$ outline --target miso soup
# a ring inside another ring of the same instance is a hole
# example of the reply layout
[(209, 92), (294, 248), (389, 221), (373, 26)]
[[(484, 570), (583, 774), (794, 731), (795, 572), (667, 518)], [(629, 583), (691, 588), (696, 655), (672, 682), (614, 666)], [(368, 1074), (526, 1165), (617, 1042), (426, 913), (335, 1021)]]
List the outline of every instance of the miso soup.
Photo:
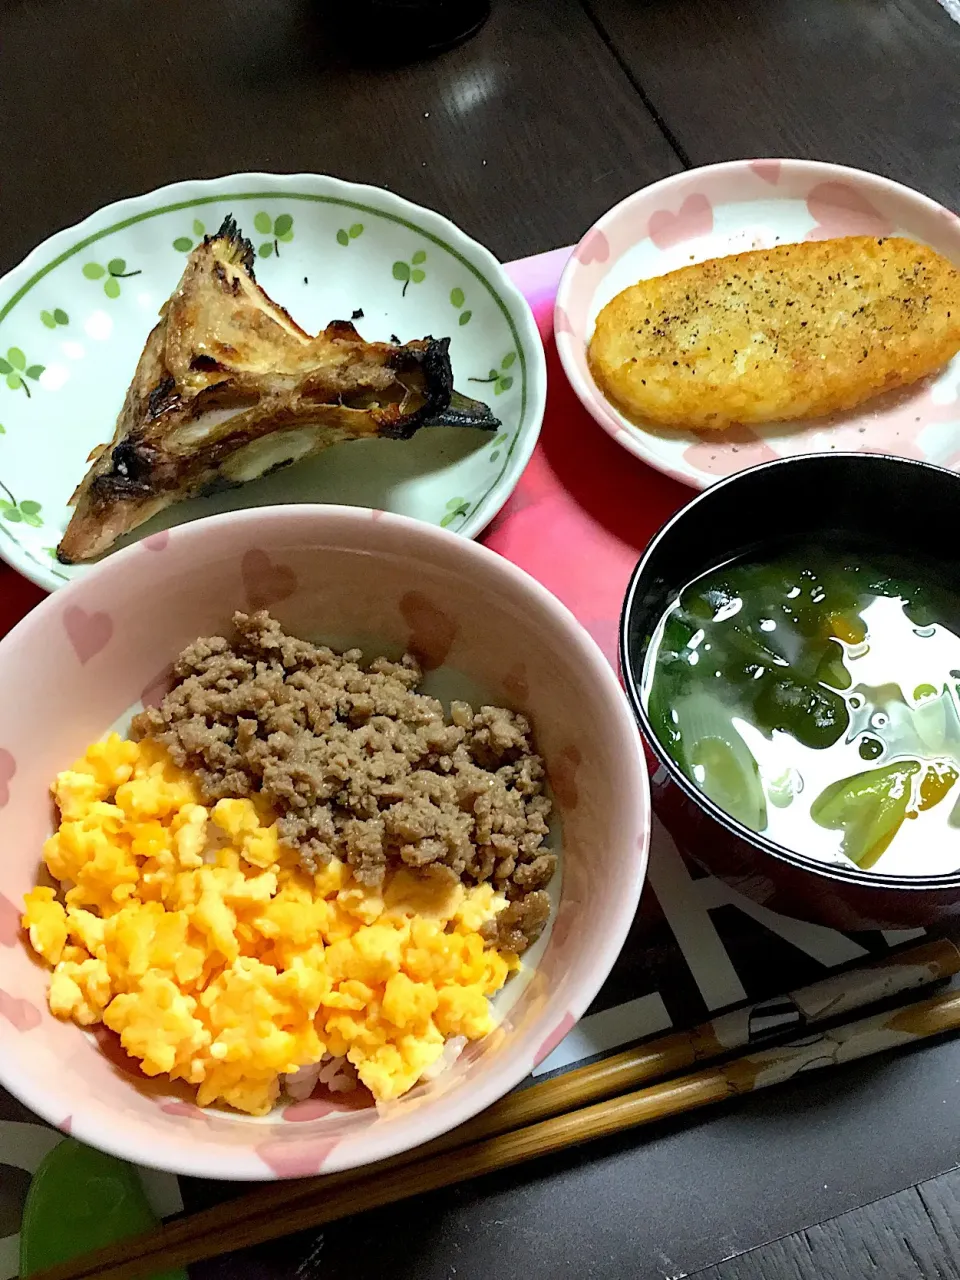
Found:
[(665, 612), (651, 643), (644, 673), (643, 698), (656, 736), (687, 776), (717, 805), (752, 830), (804, 855), (893, 875), (939, 875), (960, 868), (960, 592), (951, 591), (945, 574), (889, 559), (809, 546), (789, 549), (771, 559), (735, 561), (691, 583)]

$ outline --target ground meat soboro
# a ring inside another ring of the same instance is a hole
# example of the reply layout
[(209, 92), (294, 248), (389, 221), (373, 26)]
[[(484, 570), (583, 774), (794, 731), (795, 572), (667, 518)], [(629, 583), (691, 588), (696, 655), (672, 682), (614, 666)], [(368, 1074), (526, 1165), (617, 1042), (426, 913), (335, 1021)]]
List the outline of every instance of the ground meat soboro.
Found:
[(338, 653), (284, 634), (277, 620), (262, 612), (234, 615), (235, 638), (200, 638), (182, 653), (174, 666), (175, 686), (159, 705), (134, 717), (133, 737), (153, 737), (165, 744), (176, 763), (198, 774), (206, 803), (261, 792), (278, 812), (281, 838), (296, 850), (309, 870), (333, 855), (345, 860), (361, 883), (379, 885), (388, 867), (403, 864), (428, 875), (462, 879), (467, 885), (489, 880), (505, 892), (510, 904), (486, 927), (486, 937), (499, 948), (522, 952), (544, 930), (550, 906), (545, 889), (557, 866), (556, 854), (542, 848), (551, 803), (543, 792), (544, 765), (532, 749), (528, 720), (504, 708), (452, 703), (449, 722), (439, 701), (417, 692), (423, 672), (410, 654), (397, 663), (381, 657), (365, 665), (359, 649)]

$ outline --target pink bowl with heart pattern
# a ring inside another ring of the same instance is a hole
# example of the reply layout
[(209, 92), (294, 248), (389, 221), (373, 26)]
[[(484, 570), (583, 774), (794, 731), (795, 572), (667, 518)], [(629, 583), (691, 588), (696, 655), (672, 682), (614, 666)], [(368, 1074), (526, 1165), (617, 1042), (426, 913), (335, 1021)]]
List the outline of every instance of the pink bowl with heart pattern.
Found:
[[(50, 1122), (81, 1140), (141, 1164), (193, 1176), (251, 1180), (291, 1177), (352, 1168), (407, 1150), (467, 1120), (517, 1085), (557, 1044), (593, 1000), (624, 942), (645, 875), (649, 828), (649, 789), (639, 738), (625, 697), (601, 650), (565, 607), (531, 577), (480, 545), (414, 520), (364, 509), (329, 506), (282, 506), (221, 515), (172, 529), (121, 552), (38, 606), (0, 645), (0, 1084)], [(224, 631), (234, 608), (269, 607), (293, 634), (394, 654), (414, 646), (434, 679), (447, 681), (452, 695), (487, 696), (531, 715), (559, 814), (560, 900), (549, 934), (536, 945), (528, 975), (504, 988), (500, 1026), (484, 1040), (470, 1045), (451, 1069), (385, 1109), (344, 1109), (343, 1095), (315, 1096), (258, 1120), (219, 1110), (201, 1111), (167, 1082), (135, 1076), (104, 1034), (98, 1039), (54, 1018), (46, 1008), (47, 973), (25, 947), (19, 924), (21, 897), (36, 881), (43, 841), (54, 828), (49, 784), (86, 746), (164, 690), (171, 659), (196, 636)]]
[(600, 218), (579, 242), (562, 275), (554, 308), (558, 354), (576, 394), (600, 426), (622, 446), (663, 473), (703, 490), (717, 479), (781, 457), (832, 451), (895, 454), (960, 471), (960, 354), (935, 377), (847, 412), (807, 422), (735, 427), (723, 432), (674, 430), (632, 422), (604, 397), (587, 366), (586, 351), (599, 311), (622, 290), (638, 281), (712, 258), (788, 243), (850, 235), (901, 235), (926, 243), (960, 266), (960, 217), (931, 199), (879, 175), (818, 161), (762, 159), (730, 161), (677, 174), (632, 194)]

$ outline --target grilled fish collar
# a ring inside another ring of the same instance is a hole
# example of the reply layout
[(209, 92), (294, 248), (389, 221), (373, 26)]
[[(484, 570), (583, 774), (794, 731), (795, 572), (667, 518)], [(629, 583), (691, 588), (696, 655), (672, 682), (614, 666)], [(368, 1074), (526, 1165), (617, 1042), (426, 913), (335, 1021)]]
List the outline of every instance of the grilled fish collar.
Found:
[(86, 562), (104, 553), (121, 537), (172, 504), (192, 496), (243, 483), (317, 453), (340, 441), (376, 438), (409, 439), (423, 425), (447, 424), (496, 429), (500, 424), (483, 404), (454, 396), (448, 339), (428, 337), (404, 344), (365, 342), (350, 321), (334, 321), (313, 338), (255, 282), (253, 247), (229, 216), (215, 235), (206, 237), (190, 256), (179, 285), (161, 311), (161, 319), (149, 335), (117, 420), (113, 441), (93, 452), (89, 470), (70, 501), (76, 508), (56, 554), (63, 564)]

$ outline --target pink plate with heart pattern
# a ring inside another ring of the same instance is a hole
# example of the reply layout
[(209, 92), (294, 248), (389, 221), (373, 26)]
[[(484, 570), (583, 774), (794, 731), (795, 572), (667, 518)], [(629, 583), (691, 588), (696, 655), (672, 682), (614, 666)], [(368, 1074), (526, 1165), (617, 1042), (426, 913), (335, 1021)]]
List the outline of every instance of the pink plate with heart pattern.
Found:
[(805, 422), (736, 427), (724, 432), (671, 430), (632, 422), (605, 398), (590, 373), (585, 354), (600, 309), (623, 289), (641, 279), (664, 274), (694, 262), (783, 243), (848, 235), (901, 235), (926, 243), (960, 266), (960, 217), (929, 198), (879, 175), (817, 161), (760, 159), (731, 161), (678, 174), (635, 193), (606, 213), (579, 242), (562, 276), (556, 301), (555, 328), (558, 353), (576, 394), (601, 427), (623, 447), (663, 473), (702, 490), (719, 478), (780, 457), (836, 450), (893, 454), (960, 470), (960, 355), (935, 377), (842, 414)]
[[(650, 792), (633, 716), (612, 668), (591, 636), (550, 592), (507, 560), (476, 543), (418, 520), (364, 508), (290, 504), (217, 515), (164, 531), (111, 557), (34, 609), (0, 644), (0, 1085), (50, 1122), (93, 1145), (135, 1162), (187, 1175), (250, 1180), (291, 1177), (352, 1168), (405, 1151), (469, 1119), (522, 1081), (582, 1016), (609, 972), (631, 925), (646, 870)], [(549, 888), (555, 904), (551, 926), (524, 958), (524, 967), (495, 998), (496, 1030), (469, 1045), (451, 1067), (383, 1109), (357, 1106), (319, 1083), (309, 1100), (284, 1103), (259, 1119), (216, 1108), (201, 1111), (177, 1083), (143, 1076), (102, 1025), (89, 1034), (49, 1014), (46, 998), (48, 974), (25, 947), (20, 929), (23, 894), (37, 882), (44, 840), (52, 833), (51, 779), (112, 726), (125, 731), (132, 711), (166, 692), (173, 657), (197, 636), (222, 633), (234, 610), (269, 607), (290, 633), (347, 647), (359, 643), (370, 657), (416, 650), (428, 674), (424, 689), (438, 696), (507, 705), (530, 715), (555, 801), (553, 839), (562, 863)]]

